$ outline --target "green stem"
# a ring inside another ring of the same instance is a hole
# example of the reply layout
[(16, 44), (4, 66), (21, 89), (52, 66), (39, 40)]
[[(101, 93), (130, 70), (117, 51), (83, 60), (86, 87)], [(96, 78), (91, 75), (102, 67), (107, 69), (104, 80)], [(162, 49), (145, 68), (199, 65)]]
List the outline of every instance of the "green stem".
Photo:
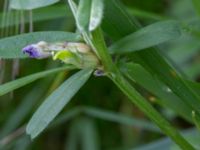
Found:
[(195, 150), (195, 148), (183, 138), (175, 128), (171, 126), (169, 122), (161, 116), (159, 112), (155, 109), (153, 108), (151, 104), (142, 97), (130, 84), (122, 75), (116, 66), (113, 64), (112, 59), (109, 54), (101, 31), (99, 28), (92, 32), (92, 42), (95, 47), (95, 48), (99, 55), (106, 72), (107, 72), (109, 77), (121, 90), (125, 95), (129, 97), (129, 99), (143, 111), (154, 123), (156, 123), (161, 130), (170, 137), (184, 150)]

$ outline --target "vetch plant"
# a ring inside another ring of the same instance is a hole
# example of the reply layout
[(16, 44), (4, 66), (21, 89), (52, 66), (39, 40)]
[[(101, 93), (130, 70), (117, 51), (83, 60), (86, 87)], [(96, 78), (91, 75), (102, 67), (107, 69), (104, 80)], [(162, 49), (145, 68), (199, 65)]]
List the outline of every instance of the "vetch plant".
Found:
[[(93, 74), (100, 77), (105, 76), (111, 80), (133, 104), (137, 106), (149, 119), (159, 127), (160, 131), (172, 139), (181, 149), (188, 150), (194, 150), (199, 148), (196, 145), (187, 140), (176, 128), (172, 126), (158, 110), (153, 107), (146, 97), (135, 88), (134, 84), (136, 84), (153, 94), (161, 106), (167, 107), (191, 123), (199, 127), (200, 107), (200, 97), (197, 86), (194, 88), (197, 83), (184, 79), (166, 60), (160, 53), (158, 48), (154, 46), (180, 38), (183, 33), (184, 28), (181, 22), (173, 20), (160, 21), (141, 28), (137, 21), (129, 17), (123, 6), (119, 1), (115, 0), (103, 1), (105, 0), (80, 0), (76, 2), (72, 0), (68, 0), (67, 6), (69, 5), (74, 17), (78, 32), (74, 33), (56, 31), (36, 32), (5, 38), (0, 40), (0, 58), (6, 59), (9, 58), (25, 58), (27, 57), (40, 60), (50, 58), (53, 64), (58, 62), (64, 66), (37, 73), (0, 85), (0, 96), (5, 94), (34, 81), (56, 72), (78, 69), (80, 70), (65, 81), (45, 99), (35, 112), (26, 127), (26, 133), (33, 139), (40, 135), (53, 122), (55, 118), (65, 107), (79, 90), (88, 80)], [(31, 8), (28, 0), (19, 9), (30, 9), (41, 6), (35, 5)], [(80, 122), (93, 128), (92, 122), (82, 119)], [(14, 2), (11, 2), (11, 6), (15, 8), (19, 7)], [(107, 43), (106, 36), (112, 40)], [(45, 6), (49, 4), (45, 3)]]

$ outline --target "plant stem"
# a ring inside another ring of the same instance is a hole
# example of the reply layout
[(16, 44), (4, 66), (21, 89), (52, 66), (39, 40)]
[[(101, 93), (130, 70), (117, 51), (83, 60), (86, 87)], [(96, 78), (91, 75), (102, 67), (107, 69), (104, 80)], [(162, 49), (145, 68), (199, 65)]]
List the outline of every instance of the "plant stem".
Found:
[(154, 123), (156, 123), (161, 130), (170, 137), (184, 150), (195, 150), (195, 148), (183, 138), (175, 128), (171, 126), (169, 122), (161, 116), (159, 112), (155, 109), (153, 108), (151, 104), (142, 97), (122, 75), (116, 66), (113, 64), (112, 59), (109, 54), (101, 31), (98, 27), (96, 30), (92, 32), (92, 42), (95, 47), (95, 48), (99, 55), (106, 72), (108, 73), (108, 77), (116, 84), (127, 97), (145, 113)]
[(194, 150), (194, 149), (178, 132), (175, 128), (171, 126), (169, 122), (161, 116), (157, 110), (153, 108), (153, 106), (140, 95), (122, 76), (123, 75), (117, 75), (116, 78), (110, 77), (112, 81), (116, 84), (127, 97), (148, 116), (152, 121), (156, 123), (161, 130), (170, 137), (184, 150)]

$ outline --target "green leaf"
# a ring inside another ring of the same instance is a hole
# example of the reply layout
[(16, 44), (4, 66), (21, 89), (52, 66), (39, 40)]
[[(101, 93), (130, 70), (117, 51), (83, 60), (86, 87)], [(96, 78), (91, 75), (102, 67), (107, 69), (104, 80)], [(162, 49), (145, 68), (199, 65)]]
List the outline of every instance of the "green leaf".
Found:
[(50, 70), (37, 73), (24, 77), (21, 78), (10, 82), (6, 83), (2, 85), (0, 85), (0, 96), (1, 96), (16, 89), (21, 87), (41, 78), (46, 77), (46, 76), (51, 74), (54, 73), (61, 71), (74, 69), (74, 67), (72, 66), (65, 66), (67, 67), (62, 67)]
[(184, 103), (190, 107), (196, 112), (197, 116), (200, 116), (200, 97), (196, 93), (181, 77), (166, 61), (162, 58), (158, 51), (146, 50), (139, 52), (136, 57), (143, 61), (141, 63), (145, 66), (143, 67), (148, 67), (145, 69), (149, 69), (156, 77), (167, 85)]
[(55, 3), (59, 2), (59, 0), (11, 0), (10, 3), (9, 7), (13, 9), (25, 10), (29, 10), (38, 8), (43, 7), (54, 4)]
[[(41, 21), (51, 20), (60, 18), (67, 19), (71, 19), (72, 15), (70, 10), (68, 6), (67, 8), (66, 5), (52, 5), (54, 6), (44, 7), (46, 8), (34, 9), (33, 12), (33, 18), (32, 18), (34, 23)], [(19, 24), (19, 21), (18, 23), (13, 21), (9, 21), (6, 23), (0, 23), (0, 28), (8, 27), (9, 26), (13, 26), (17, 24)], [(10, 16), (16, 16), (16, 13), (18, 13), (18, 11), (12, 11), (8, 13), (10, 13)], [(30, 18), (29, 17), (25, 17), (24, 19), (24, 23), (28, 23), (30, 22)], [(0, 12), (0, 20), (3, 20), (3, 12)]]
[(86, 30), (87, 31), (88, 29), (90, 17), (91, 4), (92, 0), (80, 0), (78, 7), (77, 13), (76, 24), (77, 22), (77, 27), (78, 27), (80, 31)]
[(161, 81), (154, 77), (144, 68), (140, 65), (138, 64), (130, 63), (121, 66), (123, 73), (130, 79), (143, 87), (152, 93), (156, 96), (160, 98), (158, 103), (165, 107), (170, 108), (175, 112), (177, 113), (191, 122), (192, 122), (191, 114), (192, 110), (192, 108), (187, 105), (178, 97)]
[(23, 34), (6, 38), (2, 39), (0, 39), (0, 58), (23, 58), (27, 57), (26, 55), (22, 53), (22, 48), (30, 44), (39, 42), (40, 41), (54, 42), (59, 41), (79, 41), (81, 37), (80, 36), (79, 34), (70, 33), (66, 32), (56, 31), (49, 31), (45, 32), (38, 32)]
[(103, 5), (104, 0), (92, 0), (91, 12), (90, 16), (89, 31), (92, 31), (96, 29), (100, 24), (103, 17), (103, 15), (104, 3)]
[(127, 36), (120, 40), (115, 43), (110, 47), (111, 53), (123, 53), (132, 52), (140, 50), (154, 46), (173, 39), (177, 38), (181, 35), (180, 33), (180, 29), (181, 29), (178, 22), (176, 21), (161, 21), (163, 22), (158, 22), (145, 27)]
[(30, 135), (32, 139), (39, 135), (48, 125), (57, 115), (71, 99), (78, 91), (84, 84), (87, 81), (91, 74), (92, 70), (90, 69), (86, 69), (80, 71), (71, 77), (67, 80), (57, 89), (48, 97), (38, 109), (33, 116), (29, 122), (26, 129), (27, 134), (29, 134)]

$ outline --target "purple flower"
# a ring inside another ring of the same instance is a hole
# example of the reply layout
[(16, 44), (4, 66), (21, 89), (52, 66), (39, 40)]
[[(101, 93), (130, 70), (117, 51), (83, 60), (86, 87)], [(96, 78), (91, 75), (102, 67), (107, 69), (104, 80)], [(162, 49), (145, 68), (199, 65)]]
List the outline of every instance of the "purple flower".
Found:
[(48, 57), (52, 54), (49, 52), (44, 52), (44, 50), (36, 44), (30, 44), (32, 45), (28, 45), (22, 49), (22, 51), (24, 54), (28, 54), (30, 56), (28, 57), (35, 58), (39, 59)]

